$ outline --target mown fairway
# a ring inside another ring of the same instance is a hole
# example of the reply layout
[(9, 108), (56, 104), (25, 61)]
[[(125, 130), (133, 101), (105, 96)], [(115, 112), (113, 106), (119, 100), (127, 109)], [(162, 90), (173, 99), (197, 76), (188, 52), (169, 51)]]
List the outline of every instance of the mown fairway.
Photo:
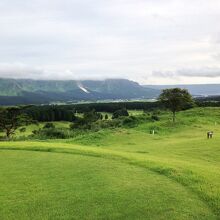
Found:
[[(74, 139), (63, 140), (12, 142), (0, 142), (0, 219), (157, 219), (220, 219), (220, 108), (208, 108), (206, 109), (195, 109), (182, 112), (177, 115), (177, 122), (175, 126), (168, 122), (168, 113), (162, 114), (159, 122), (144, 123), (134, 128), (110, 130), (105, 130), (81, 136)], [(213, 140), (206, 140), (206, 130), (214, 130), (214, 136)], [(158, 132), (154, 136), (149, 134), (149, 129), (154, 129)]]

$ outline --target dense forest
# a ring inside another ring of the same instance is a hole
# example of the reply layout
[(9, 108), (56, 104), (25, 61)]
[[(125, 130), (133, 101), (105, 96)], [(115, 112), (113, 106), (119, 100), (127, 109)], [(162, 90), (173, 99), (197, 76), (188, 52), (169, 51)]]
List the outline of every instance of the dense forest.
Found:
[[(94, 110), (97, 112), (106, 112), (113, 113), (118, 110), (121, 109), (134, 110), (138, 110), (151, 111), (157, 109), (162, 109), (163, 107), (161, 103), (159, 102), (118, 102), (116, 103), (87, 103), (83, 104), (61, 105), (43, 105), (39, 106), (31, 105), (26, 107), (23, 111), (28, 115), (35, 120), (40, 121), (73, 121), (75, 116), (74, 117), (75, 113), (83, 113), (88, 112)], [(195, 100), (197, 101), (195, 102), (198, 107), (218, 107), (220, 106), (220, 102), (216, 101), (199, 100)]]
[(28, 106), (22, 111), (25, 113), (35, 120), (40, 121), (73, 121), (75, 116), (74, 117), (75, 113), (83, 113), (88, 112), (94, 110), (97, 112), (106, 112), (113, 113), (118, 110), (120, 109), (137, 110), (151, 110), (159, 108), (162, 108), (161, 103), (157, 102), (121, 102), (119, 103), (89, 103), (85, 104), (65, 105), (52, 105), (32, 106)]

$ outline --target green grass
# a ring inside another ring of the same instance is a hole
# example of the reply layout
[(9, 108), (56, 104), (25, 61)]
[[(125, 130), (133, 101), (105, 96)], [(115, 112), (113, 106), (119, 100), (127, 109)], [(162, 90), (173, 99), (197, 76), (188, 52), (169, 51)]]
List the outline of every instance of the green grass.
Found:
[[(98, 132), (86, 134), (73, 139), (61, 140), (7, 142), (0, 143), (0, 205), (0, 219), (157, 219), (220, 219), (220, 108), (196, 108), (177, 114), (177, 122), (174, 126), (169, 120), (171, 114), (166, 112), (160, 113), (160, 121), (154, 122), (146, 120), (137, 127), (128, 129), (123, 128), (111, 130), (103, 130)], [(206, 140), (206, 130), (214, 130), (214, 136), (213, 140)], [(151, 135), (149, 129), (157, 127), (158, 134)], [(67, 126), (65, 122), (56, 126)]]
[(78, 155), (42, 153), (40, 152), (22, 152), (13, 151), (7, 152), (5, 151), (1, 153), (1, 161), (0, 166), (5, 168), (0, 170), (3, 177), (0, 181), (1, 189), (1, 202), (0, 215), (1, 219), (90, 219), (177, 219), (197, 219), (214, 219), (214, 216), (207, 206), (195, 196), (182, 187), (166, 178), (141, 168), (118, 162), (101, 158), (91, 157)]

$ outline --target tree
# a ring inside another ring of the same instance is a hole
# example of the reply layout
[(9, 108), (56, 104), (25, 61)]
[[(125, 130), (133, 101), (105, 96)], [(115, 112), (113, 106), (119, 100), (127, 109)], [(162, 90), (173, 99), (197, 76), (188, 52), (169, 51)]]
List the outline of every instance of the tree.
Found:
[(90, 123), (98, 121), (100, 118), (101, 120), (102, 114), (97, 112), (94, 110), (91, 111), (85, 112), (83, 116), (85, 121), (88, 123)]
[(77, 117), (76, 116), (76, 120), (72, 123), (70, 125), (70, 129), (74, 130), (75, 129), (91, 129), (91, 122), (86, 120), (85, 118)]
[(12, 134), (14, 134), (17, 129), (22, 126), (25, 125), (29, 124), (31, 122), (30, 118), (26, 115), (21, 113), (22, 108), (13, 107), (9, 107), (11, 108), (4, 108), (0, 109), (0, 129), (4, 131), (6, 135), (7, 138), (9, 139)]
[(103, 120), (103, 116), (100, 112), (100, 120)]
[(188, 91), (189, 90), (177, 88), (173, 88), (171, 89), (164, 89), (159, 97), (159, 101), (167, 108), (173, 113), (173, 122), (175, 122), (176, 118), (176, 112), (187, 109), (193, 107), (194, 102), (192, 98), (192, 97)]
[(108, 114), (105, 114), (105, 120), (108, 120)]

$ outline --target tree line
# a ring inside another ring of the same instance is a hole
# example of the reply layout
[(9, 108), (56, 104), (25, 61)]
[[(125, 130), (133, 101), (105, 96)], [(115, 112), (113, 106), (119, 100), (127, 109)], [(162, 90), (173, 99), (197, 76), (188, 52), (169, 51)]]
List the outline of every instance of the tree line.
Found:
[(70, 121), (70, 122), (74, 120), (77, 113), (82, 113), (94, 111), (99, 112), (106, 112), (113, 113), (121, 109), (134, 110), (143, 110), (150, 111), (156, 109), (162, 108), (162, 107), (161, 103), (157, 102), (121, 102), (119, 103), (89, 103), (85, 104), (65, 105), (51, 105), (33, 106), (29, 106), (24, 109), (23, 112), (24, 113), (28, 115), (35, 120), (40, 121), (38, 122), (49, 121), (47, 122), (54, 121)]
[[(135, 102), (113, 103), (96, 103), (76, 105), (56, 106), (28, 106), (18, 107), (0, 108), (0, 129), (6, 132), (7, 139), (20, 127), (29, 123), (33, 123), (35, 121), (39, 122), (43, 121), (47, 122), (56, 121), (67, 121), (74, 122), (73, 128), (83, 128), (88, 129), (92, 123), (103, 119), (103, 115), (99, 112), (112, 112), (112, 119), (118, 118), (122, 116), (129, 116), (127, 109), (134, 110), (140, 109), (145, 110), (151, 110), (157, 108), (164, 108), (168, 109), (172, 112), (173, 118), (173, 122), (175, 122), (176, 116), (176, 112), (183, 110), (188, 109), (194, 106), (194, 101), (188, 91), (184, 89), (176, 88), (171, 89), (164, 89), (159, 97), (157, 102)], [(83, 118), (75, 116), (77, 112), (83, 113)]]

